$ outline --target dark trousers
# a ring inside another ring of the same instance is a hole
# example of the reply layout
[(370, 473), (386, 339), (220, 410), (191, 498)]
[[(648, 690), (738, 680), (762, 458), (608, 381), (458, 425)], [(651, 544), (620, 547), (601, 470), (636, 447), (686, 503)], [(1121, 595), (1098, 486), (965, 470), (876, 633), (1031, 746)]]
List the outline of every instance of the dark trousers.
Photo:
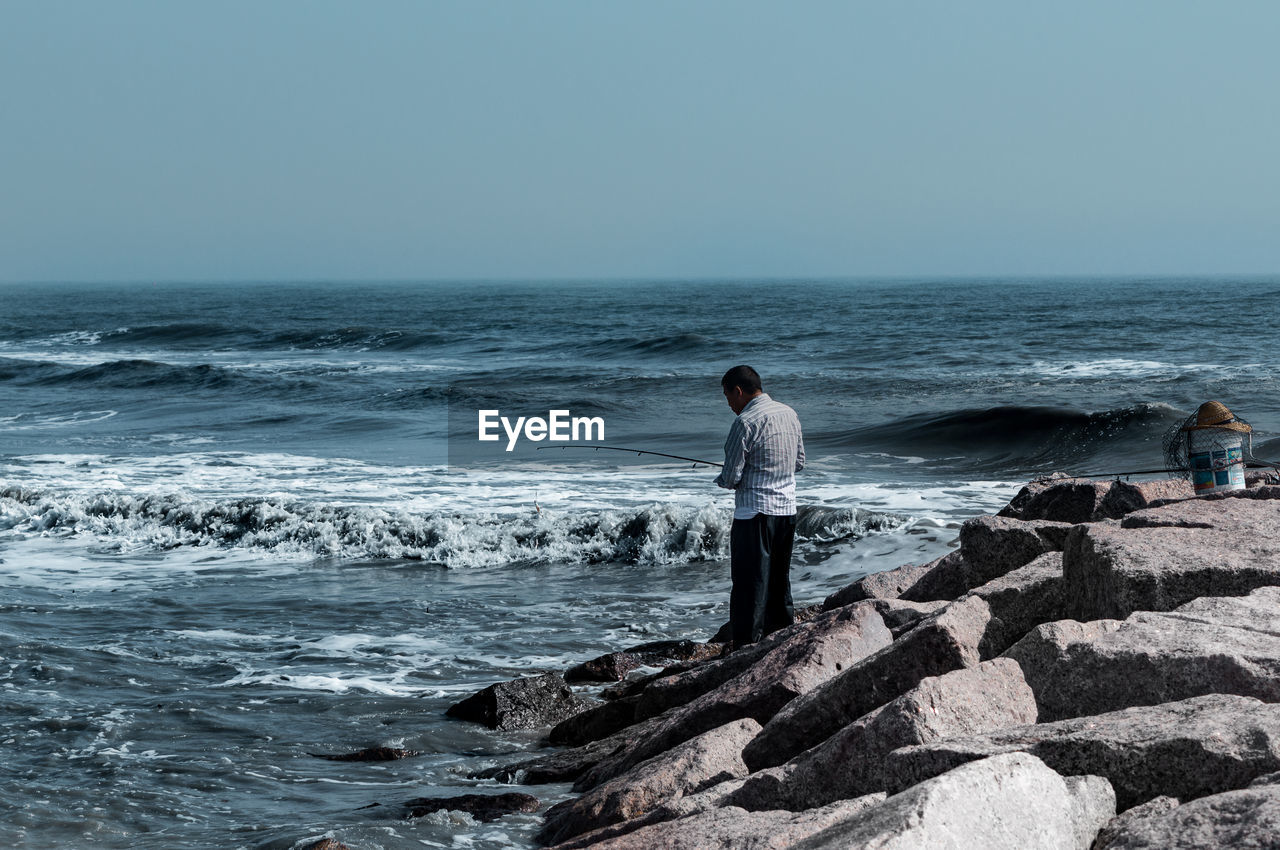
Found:
[(734, 519), (731, 528), (731, 565), (732, 585), (730, 608), (732, 639), (735, 645), (754, 643), (767, 634), (790, 625), (795, 621), (789, 577), (790, 564), (795, 532), (795, 516), (773, 516), (757, 514), (750, 519)]

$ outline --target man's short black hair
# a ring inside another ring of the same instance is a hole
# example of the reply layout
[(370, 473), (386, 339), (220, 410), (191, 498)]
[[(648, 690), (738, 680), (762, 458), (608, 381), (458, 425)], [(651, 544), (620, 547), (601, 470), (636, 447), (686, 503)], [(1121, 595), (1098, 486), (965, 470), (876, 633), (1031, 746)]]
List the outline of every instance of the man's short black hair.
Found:
[(728, 370), (722, 378), (721, 383), (723, 388), (727, 390), (734, 387), (738, 387), (748, 394), (753, 394), (762, 390), (762, 386), (760, 377), (756, 370), (748, 365), (739, 365)]

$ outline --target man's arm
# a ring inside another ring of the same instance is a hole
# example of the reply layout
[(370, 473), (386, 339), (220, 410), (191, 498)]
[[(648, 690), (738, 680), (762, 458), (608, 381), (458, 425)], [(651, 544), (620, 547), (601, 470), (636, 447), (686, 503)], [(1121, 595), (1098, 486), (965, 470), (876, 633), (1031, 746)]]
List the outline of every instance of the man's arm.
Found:
[(805, 453), (802, 433), (798, 428), (797, 443), (797, 455), (795, 465), (795, 471), (799, 472), (805, 467)]
[(722, 470), (715, 480), (717, 486), (727, 489), (736, 489), (741, 479), (745, 465), (746, 455), (746, 430), (740, 420), (735, 420), (731, 428), (725, 444), (725, 461)]

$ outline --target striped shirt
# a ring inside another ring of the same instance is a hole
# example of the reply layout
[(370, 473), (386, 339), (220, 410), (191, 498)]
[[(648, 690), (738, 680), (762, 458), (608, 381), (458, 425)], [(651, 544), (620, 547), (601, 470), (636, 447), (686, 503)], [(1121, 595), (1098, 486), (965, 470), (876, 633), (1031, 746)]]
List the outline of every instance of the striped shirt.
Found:
[(751, 400), (733, 422), (725, 446), (725, 465), (715, 481), (718, 486), (735, 491), (734, 519), (748, 519), (757, 514), (788, 516), (796, 514), (795, 487), (795, 473), (803, 468), (805, 459), (800, 422), (793, 409), (771, 399), (769, 395), (762, 393)]

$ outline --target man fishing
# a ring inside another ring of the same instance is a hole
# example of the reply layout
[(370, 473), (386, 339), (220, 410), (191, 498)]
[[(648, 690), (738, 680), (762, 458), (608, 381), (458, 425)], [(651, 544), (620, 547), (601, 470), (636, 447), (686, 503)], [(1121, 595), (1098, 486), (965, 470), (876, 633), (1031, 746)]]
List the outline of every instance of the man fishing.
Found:
[(800, 422), (793, 408), (775, 401), (763, 391), (759, 375), (751, 366), (739, 365), (727, 371), (720, 382), (729, 407), (737, 414), (725, 444), (725, 463), (715, 482), (718, 486), (735, 491), (735, 509), (730, 538), (732, 586), (730, 604), (732, 642), (727, 651), (758, 641), (765, 635), (794, 623), (794, 616), (789, 573), (795, 529), (795, 473), (803, 468), (805, 459)]

